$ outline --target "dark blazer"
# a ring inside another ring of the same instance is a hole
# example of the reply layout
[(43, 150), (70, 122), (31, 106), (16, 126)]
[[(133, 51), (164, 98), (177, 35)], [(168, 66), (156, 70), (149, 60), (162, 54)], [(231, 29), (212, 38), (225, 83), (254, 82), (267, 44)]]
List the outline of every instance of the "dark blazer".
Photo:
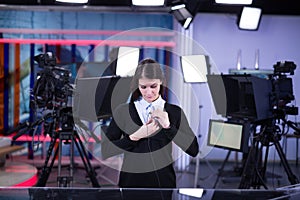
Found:
[(144, 138), (137, 141), (130, 140), (129, 135), (133, 133), (142, 126), (142, 122), (135, 107), (134, 103), (120, 105), (113, 113), (113, 118), (110, 124), (102, 138), (101, 149), (103, 158), (105, 159), (112, 156), (124, 153), (122, 168), (120, 173), (119, 184), (120, 187), (152, 188), (176, 188), (176, 178), (173, 166), (172, 149), (172, 141), (179, 147), (189, 155), (194, 157), (198, 154), (199, 148), (197, 139), (190, 127), (183, 110), (178, 106), (172, 104), (166, 103), (164, 108), (169, 115), (170, 125), (170, 129), (162, 129), (154, 135), (148, 138)]

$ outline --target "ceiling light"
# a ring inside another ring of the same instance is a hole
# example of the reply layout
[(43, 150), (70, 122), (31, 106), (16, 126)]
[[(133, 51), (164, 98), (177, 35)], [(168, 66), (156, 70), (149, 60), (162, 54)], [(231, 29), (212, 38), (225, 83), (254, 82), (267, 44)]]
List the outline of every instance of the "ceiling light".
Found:
[(55, 0), (56, 2), (65, 3), (82, 4), (84, 4), (88, 3), (88, 0)]
[(191, 23), (193, 19), (192, 17), (187, 17), (183, 23), (183, 28), (188, 29), (188, 28)]
[(178, 4), (180, 5), (175, 5), (171, 7), (171, 10), (176, 10), (180, 9), (185, 8), (185, 4)]
[(257, 30), (259, 26), (262, 11), (261, 8), (247, 7), (243, 7), (242, 13), (238, 19), (238, 25), (239, 29), (246, 30)]
[(252, 0), (215, 0), (216, 3), (223, 4), (233, 4), (246, 5), (250, 5), (252, 4)]
[(183, 27), (183, 28), (188, 29), (194, 18), (198, 12), (202, 2), (202, 0), (168, 0), (170, 1), (166, 1), (167, 3), (166, 7), (167, 5), (170, 9), (170, 12), (177, 20)]
[(132, 4), (136, 6), (163, 6), (164, 4), (164, 0), (132, 0)]

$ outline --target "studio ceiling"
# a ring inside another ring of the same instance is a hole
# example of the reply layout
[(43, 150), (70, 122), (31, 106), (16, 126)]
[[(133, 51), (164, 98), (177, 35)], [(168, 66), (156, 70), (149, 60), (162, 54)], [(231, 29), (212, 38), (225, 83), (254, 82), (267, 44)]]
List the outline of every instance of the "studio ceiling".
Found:
[[(164, 12), (168, 11), (171, 4), (175, 0), (167, 0), (165, 6), (157, 8), (157, 7), (148, 8), (140, 7), (135, 7), (131, 6), (131, 0), (90, 0), (90, 3), (84, 8), (88, 10), (113, 11), (126, 11), (149, 12)], [(263, 8), (262, 9), (263, 14), (280, 15), (300, 15), (300, 8), (299, 4), (297, 0), (253, 0), (252, 6)], [(53, 0), (0, 0), (0, 9), (45, 9), (82, 9), (82, 6), (66, 6), (56, 5)], [(214, 0), (185, 0), (192, 10), (193, 8), (195, 13), (199, 12), (206, 13), (223, 13), (238, 14), (241, 10), (242, 6), (220, 5), (216, 4)]]

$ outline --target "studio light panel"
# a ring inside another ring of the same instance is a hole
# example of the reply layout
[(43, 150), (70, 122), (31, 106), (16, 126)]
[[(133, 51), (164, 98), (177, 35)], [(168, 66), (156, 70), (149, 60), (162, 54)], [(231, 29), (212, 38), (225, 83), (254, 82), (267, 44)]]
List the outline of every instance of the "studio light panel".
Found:
[(248, 7), (244, 7), (242, 11), (241, 15), (238, 21), (238, 25), (239, 29), (246, 30), (256, 30), (258, 29), (261, 17), (262, 10), (260, 8)]
[(196, 83), (207, 82), (207, 77), (206, 79), (207, 71), (207, 65), (206, 56), (204, 55), (184, 55), (186, 56), (181, 56), (181, 62), (182, 70), (184, 78), (184, 81), (190, 83)]

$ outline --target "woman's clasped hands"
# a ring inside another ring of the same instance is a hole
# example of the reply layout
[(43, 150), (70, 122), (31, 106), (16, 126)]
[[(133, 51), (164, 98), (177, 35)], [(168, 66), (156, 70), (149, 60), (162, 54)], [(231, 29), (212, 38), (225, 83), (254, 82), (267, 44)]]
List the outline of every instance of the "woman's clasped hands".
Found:
[(147, 123), (142, 125), (138, 130), (129, 136), (130, 139), (134, 141), (137, 141), (143, 138), (146, 138), (151, 136), (158, 132), (161, 128), (162, 128), (166, 129), (170, 127), (170, 123), (168, 115), (169, 114), (161, 109), (156, 109), (150, 113), (150, 117)]

